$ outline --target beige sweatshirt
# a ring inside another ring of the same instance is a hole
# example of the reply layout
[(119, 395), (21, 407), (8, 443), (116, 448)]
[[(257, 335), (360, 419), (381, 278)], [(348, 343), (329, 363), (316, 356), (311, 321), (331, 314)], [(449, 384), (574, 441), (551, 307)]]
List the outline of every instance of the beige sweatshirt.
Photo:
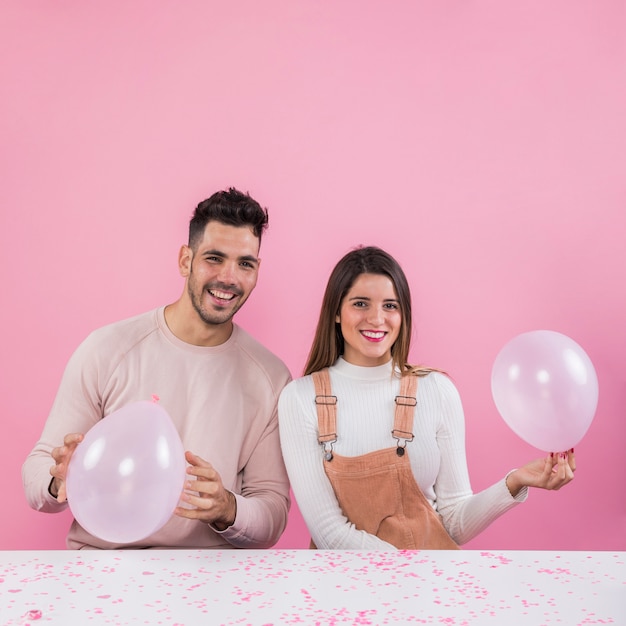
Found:
[(56, 512), (66, 509), (67, 503), (60, 504), (48, 492), (52, 448), (61, 445), (66, 433), (83, 433), (108, 414), (132, 402), (151, 399), (154, 394), (171, 417), (181, 437), (184, 447), (211, 463), (220, 474), (225, 487), (237, 496), (237, 515), (234, 525), (220, 533), (204, 523), (173, 516), (162, 529), (140, 542), (122, 546), (111, 544), (91, 535), (74, 520), (67, 538), (68, 547), (117, 548), (121, 547), (184, 548), (263, 548), (273, 546), (286, 526), (289, 506), (289, 485), (280, 450), (277, 417), (277, 400), (282, 389), (290, 379), (289, 371), (282, 362), (237, 325), (226, 343), (215, 347), (200, 347), (181, 342), (167, 327), (162, 308), (96, 330), (80, 345), (69, 361), (54, 403), (39, 440), (25, 461), (22, 472), (26, 497), (31, 507), (44, 512)]

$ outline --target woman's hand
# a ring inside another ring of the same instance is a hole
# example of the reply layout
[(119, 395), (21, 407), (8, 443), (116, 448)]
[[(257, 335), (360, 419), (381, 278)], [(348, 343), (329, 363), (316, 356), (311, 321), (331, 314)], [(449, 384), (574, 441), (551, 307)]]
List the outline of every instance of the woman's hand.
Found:
[(506, 483), (511, 494), (514, 498), (523, 487), (533, 487), (551, 490), (557, 490), (567, 484), (573, 479), (576, 468), (576, 463), (573, 448), (567, 452), (549, 454), (543, 459), (538, 459), (512, 472), (507, 476)]

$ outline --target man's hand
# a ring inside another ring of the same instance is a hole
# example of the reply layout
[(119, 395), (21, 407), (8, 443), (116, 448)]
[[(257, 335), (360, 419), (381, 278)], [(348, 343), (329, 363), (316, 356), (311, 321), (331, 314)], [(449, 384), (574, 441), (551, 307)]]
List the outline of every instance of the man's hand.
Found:
[(175, 513), (182, 517), (199, 520), (212, 525), (219, 530), (223, 531), (234, 523), (236, 515), (236, 500), (234, 494), (224, 488), (220, 476), (210, 463), (188, 451), (184, 454), (189, 465), (186, 472), (192, 477), (185, 484), (185, 490), (181, 498), (183, 502), (189, 504), (192, 508), (177, 507)]
[(65, 502), (67, 498), (66, 489), (66, 483), (67, 469), (71, 458), (77, 446), (83, 439), (85, 435), (78, 433), (73, 433), (65, 436), (63, 445), (55, 448), (51, 451), (51, 455), (55, 463), (50, 469), (50, 474), (53, 477), (49, 486), (49, 490), (50, 494), (57, 498), (58, 502)]

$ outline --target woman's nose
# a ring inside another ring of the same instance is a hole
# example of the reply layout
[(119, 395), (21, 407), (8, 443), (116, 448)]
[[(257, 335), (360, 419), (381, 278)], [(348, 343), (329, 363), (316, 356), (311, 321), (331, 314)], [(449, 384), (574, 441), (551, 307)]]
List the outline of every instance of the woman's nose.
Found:
[(384, 317), (383, 312), (379, 309), (371, 309), (368, 313), (367, 319), (368, 323), (375, 325), (381, 325), (384, 321)]

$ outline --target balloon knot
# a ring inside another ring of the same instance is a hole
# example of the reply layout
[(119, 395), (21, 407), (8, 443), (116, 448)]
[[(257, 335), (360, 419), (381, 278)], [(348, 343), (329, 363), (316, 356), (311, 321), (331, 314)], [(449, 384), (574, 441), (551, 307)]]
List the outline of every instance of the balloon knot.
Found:
[(153, 403), (158, 403), (160, 400), (159, 396), (155, 394), (152, 394), (151, 398)]

